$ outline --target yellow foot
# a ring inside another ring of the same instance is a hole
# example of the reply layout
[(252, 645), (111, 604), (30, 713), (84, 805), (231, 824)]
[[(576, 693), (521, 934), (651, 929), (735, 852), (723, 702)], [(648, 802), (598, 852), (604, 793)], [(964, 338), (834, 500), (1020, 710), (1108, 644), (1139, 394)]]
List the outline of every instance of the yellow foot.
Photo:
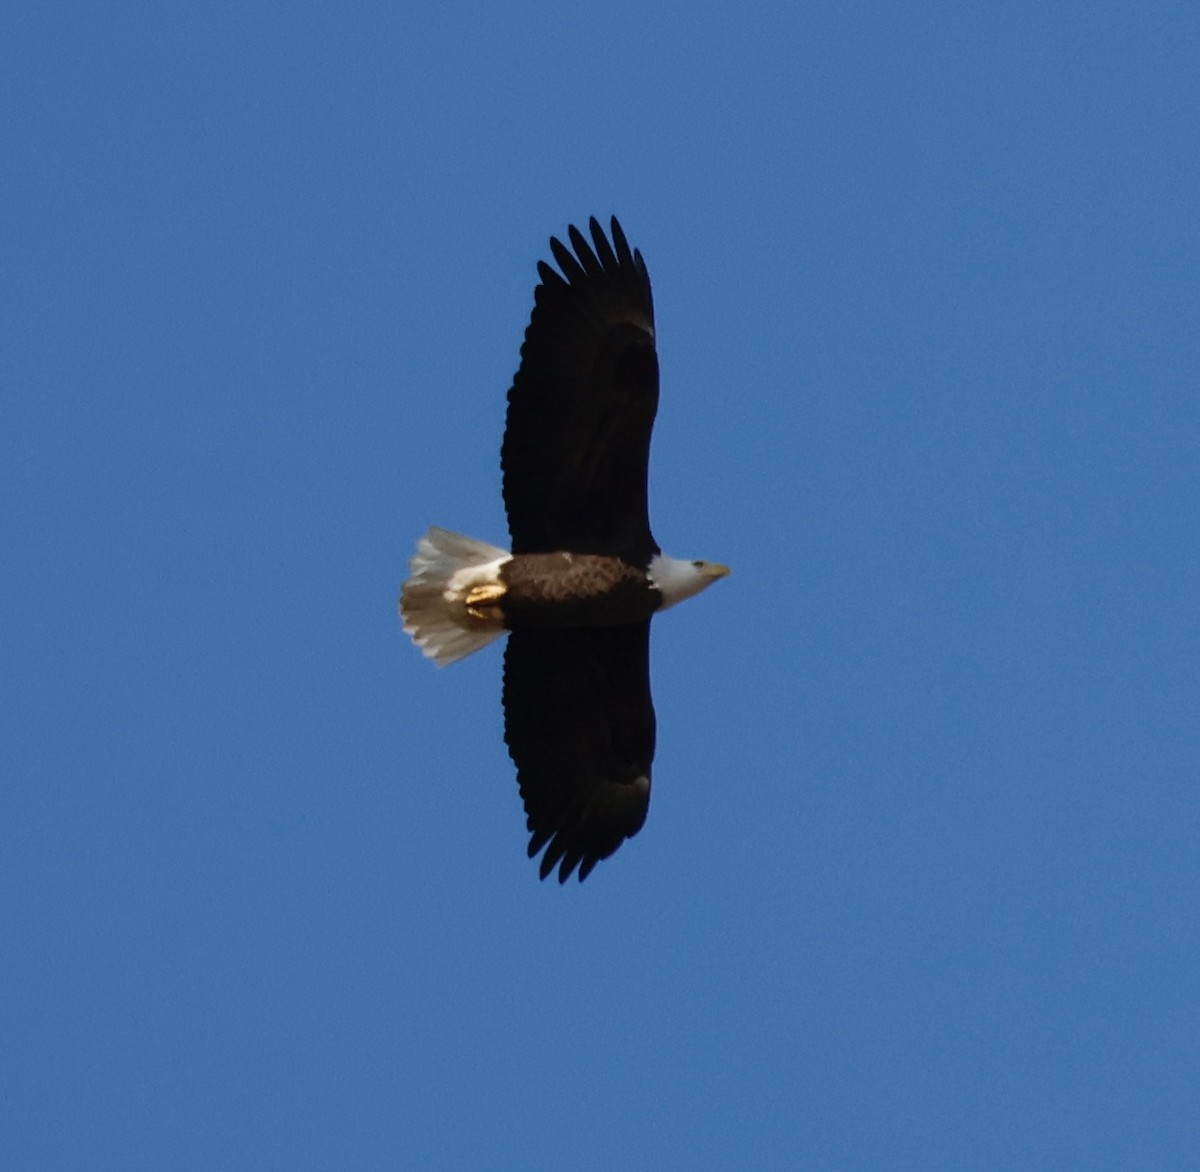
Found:
[(499, 583), (486, 583), (472, 587), (467, 593), (464, 599), (468, 615), (476, 619), (491, 623), (503, 621), (503, 614), (498, 604), (506, 592), (506, 587)]
[(464, 601), (468, 608), (483, 607), (500, 602), (506, 592), (506, 587), (499, 583), (485, 583), (473, 587), (467, 592)]
[(504, 616), (502, 610), (498, 607), (467, 607), (467, 613), (470, 618), (481, 621), (487, 625), (502, 624)]

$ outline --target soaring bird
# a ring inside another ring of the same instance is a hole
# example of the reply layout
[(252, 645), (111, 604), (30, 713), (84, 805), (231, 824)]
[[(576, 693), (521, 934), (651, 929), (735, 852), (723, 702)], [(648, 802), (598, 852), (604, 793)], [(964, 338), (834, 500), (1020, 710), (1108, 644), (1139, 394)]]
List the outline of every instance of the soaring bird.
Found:
[(533, 308), (509, 397), (501, 463), (511, 551), (433, 526), (419, 541), (399, 598), (404, 628), (427, 658), (444, 667), (508, 633), (503, 676), (505, 735), (527, 817), (530, 859), (541, 853), (541, 878), (556, 869), (562, 883), (577, 869), (580, 881), (642, 828), (648, 808), (656, 728), (649, 678), (650, 617), (701, 591), (730, 572), (723, 564), (664, 556), (650, 529), (647, 499), (648, 450), (660, 392), (651, 285), (646, 265), (613, 217), (609, 237), (592, 217), (589, 240), (573, 225), (568, 230), (569, 246), (550, 238), (555, 267), (539, 261)]

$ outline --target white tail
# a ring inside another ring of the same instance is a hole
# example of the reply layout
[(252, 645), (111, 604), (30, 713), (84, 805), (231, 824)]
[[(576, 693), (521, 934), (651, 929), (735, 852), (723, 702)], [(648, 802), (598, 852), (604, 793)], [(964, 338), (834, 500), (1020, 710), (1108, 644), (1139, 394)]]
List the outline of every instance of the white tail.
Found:
[(498, 571), (511, 557), (507, 551), (472, 538), (437, 527), (431, 527), (419, 541), (410, 563), (411, 576), (402, 584), (399, 606), (405, 630), (424, 654), (441, 667), (454, 662), (485, 646), (506, 632), (499, 619), (481, 618), (469, 613), (465, 600), (467, 593), (475, 587), (498, 584)]

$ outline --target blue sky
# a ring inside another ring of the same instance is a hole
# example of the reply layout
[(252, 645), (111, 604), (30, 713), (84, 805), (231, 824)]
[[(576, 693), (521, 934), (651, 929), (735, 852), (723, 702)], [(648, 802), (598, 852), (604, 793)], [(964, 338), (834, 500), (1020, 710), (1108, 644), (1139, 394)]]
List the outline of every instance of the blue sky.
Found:
[[(1194, 4), (1093, 4), (401, 5), (9, 5), (1, 29), (0, 534), (5, 554), (0, 699), (0, 1163), (16, 1169), (731, 1168), (1182, 1168), (1200, 1162), (1200, 678), (1200, 328), (1200, 19)], [(649, 262), (656, 298), (664, 389), (650, 472), (655, 532), (669, 552), (731, 563), (734, 576), (655, 623), (652, 674), (661, 730), (647, 827), (581, 886), (538, 883), (500, 730), (499, 646), (439, 673), (402, 637), (393, 601), (415, 538), (430, 522), (503, 541), (498, 455), (505, 399), (548, 235), (614, 211)]]

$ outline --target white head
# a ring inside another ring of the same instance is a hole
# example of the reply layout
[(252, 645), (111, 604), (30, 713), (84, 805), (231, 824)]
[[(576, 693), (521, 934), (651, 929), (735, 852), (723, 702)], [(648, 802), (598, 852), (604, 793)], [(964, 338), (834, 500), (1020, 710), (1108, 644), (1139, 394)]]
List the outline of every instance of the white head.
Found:
[(663, 600), (660, 610), (664, 610), (675, 604), (700, 592), (717, 580), (730, 574), (729, 566), (698, 560), (686, 560), (674, 559), (660, 553), (654, 556), (648, 568), (648, 576), (651, 584), (661, 592)]

